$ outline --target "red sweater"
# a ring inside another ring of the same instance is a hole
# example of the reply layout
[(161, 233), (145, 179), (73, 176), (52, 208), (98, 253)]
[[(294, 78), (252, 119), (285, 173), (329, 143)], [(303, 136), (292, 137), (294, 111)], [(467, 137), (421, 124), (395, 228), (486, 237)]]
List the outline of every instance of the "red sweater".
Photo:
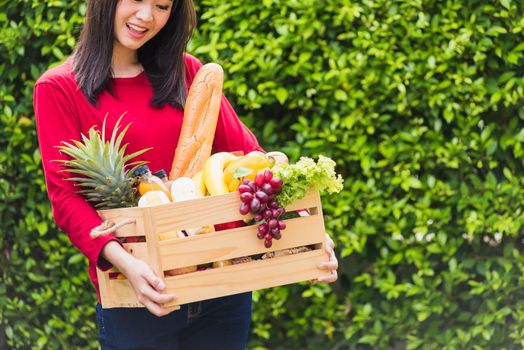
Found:
[[(67, 61), (43, 74), (36, 83), (34, 90), (34, 105), (39, 143), (49, 199), (51, 203), (55, 220), (59, 228), (68, 234), (70, 241), (89, 259), (89, 275), (99, 296), (96, 266), (105, 271), (112, 266), (100, 256), (103, 246), (110, 241), (117, 239), (110, 235), (102, 236), (95, 239), (90, 238), (90, 231), (101, 223), (101, 219), (94, 208), (79, 194), (71, 181), (64, 181), (68, 173), (59, 173), (61, 166), (52, 160), (65, 159), (55, 146), (60, 145), (62, 141), (81, 140), (81, 134), (87, 135), (89, 129), (96, 125), (100, 130), (104, 117), (108, 116), (106, 126), (108, 130), (112, 130), (118, 118), (126, 112), (121, 125), (132, 123), (125, 136), (123, 144), (128, 143), (127, 153), (131, 153), (150, 146), (154, 148), (135, 159), (140, 160), (147, 160), (150, 168), (153, 172), (160, 169), (170, 170), (183, 119), (183, 111), (167, 105), (159, 110), (150, 104), (153, 92), (145, 72), (133, 78), (113, 78), (115, 98), (107, 92), (100, 93), (97, 108), (90, 104), (79, 89), (73, 72), (71, 58)], [(215, 151), (243, 151), (247, 153), (254, 150), (262, 150), (255, 137), (239, 119), (227, 99), (223, 96), (213, 147)], [(192, 56), (186, 55), (186, 63), (188, 87), (202, 64)]]

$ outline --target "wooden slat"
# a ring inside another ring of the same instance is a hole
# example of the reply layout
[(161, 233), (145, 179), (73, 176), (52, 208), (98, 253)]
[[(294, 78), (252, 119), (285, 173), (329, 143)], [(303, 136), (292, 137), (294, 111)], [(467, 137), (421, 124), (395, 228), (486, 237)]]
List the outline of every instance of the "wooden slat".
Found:
[(318, 263), (327, 260), (327, 255), (322, 249), (314, 251), (280, 257), (248, 263), (229, 266), (221, 268), (197, 272), (190, 274), (166, 278), (167, 290), (177, 296), (176, 303), (180, 305), (196, 301), (203, 300), (250, 291), (294, 283), (314, 279), (327, 273), (317, 268)]
[[(159, 233), (175, 231), (196, 227), (223, 223), (245, 219), (245, 216), (239, 213), (240, 200), (238, 192), (233, 192), (228, 194), (212, 196), (197, 199), (151, 207), (151, 212), (154, 224)], [(287, 211), (320, 206), (320, 201), (318, 192), (309, 192), (304, 199), (295, 201), (294, 203), (286, 208)]]
[(146, 238), (147, 256), (147, 262), (155, 273), (162, 278), (164, 277), (163, 269), (160, 256), (159, 246), (159, 242), (157, 234), (158, 233), (157, 228), (154, 224), (152, 220), (151, 213), (151, 208), (145, 208), (144, 215), (144, 229)]
[(135, 207), (133, 208), (122, 208), (116, 209), (102, 210), (98, 211), (100, 217), (104, 220), (108, 220), (114, 223), (118, 223), (128, 219), (134, 219), (137, 221), (134, 223), (128, 224), (119, 228), (115, 232), (115, 236), (120, 237), (139, 236), (143, 236), (146, 234), (143, 230), (144, 225), (143, 222), (143, 213), (144, 209)]
[(159, 232), (167, 232), (171, 231), (216, 224), (233, 221), (242, 220), (244, 217), (239, 214), (239, 200), (238, 193), (229, 193), (231, 194), (220, 195), (201, 198), (175, 203), (165, 207), (154, 207), (153, 215), (153, 219)]
[(104, 272), (97, 268), (97, 277), (99, 286), (100, 298), (101, 304), (105, 307), (113, 307), (114, 303), (113, 294), (113, 289), (110, 283), (109, 274), (108, 272)]
[(316, 197), (315, 200), (318, 204), (314, 209), (312, 212), (313, 214), (318, 215), (321, 221), (321, 225), (323, 229), (324, 241), (324, 243), (326, 243), (326, 239), (325, 234), (326, 233), (325, 229), (325, 225), (323, 211), (321, 203), (321, 199), (319, 191), (311, 193), (311, 195)]
[(111, 302), (112, 303), (103, 304), (103, 308), (126, 307), (131, 307), (135, 308), (144, 307), (141, 303), (139, 303), (135, 293), (129, 281), (129, 280), (115, 280), (109, 280), (108, 285), (109, 289), (111, 289), (114, 296), (115, 296)]
[(183, 238), (159, 242), (163, 268), (168, 269), (202, 264), (273, 251), (324, 242), (323, 233), (322, 218), (314, 214), (314, 216), (294, 218), (285, 221), (287, 226), (280, 240), (273, 240), (273, 246), (269, 249), (264, 247), (263, 240), (257, 239), (257, 229), (256, 225)]
[(134, 256), (139, 259), (146, 261), (148, 261), (148, 257), (147, 244), (144, 242), (138, 242), (136, 243), (124, 243), (123, 245), (126, 250)]
[[(172, 293), (177, 296), (176, 304), (180, 305), (197, 301), (266, 288), (294, 283), (314, 279), (327, 274), (326, 272), (317, 268), (318, 264), (323, 261), (327, 261), (327, 255), (323, 249), (270, 259), (212, 269), (166, 278), (166, 293)], [(115, 299), (120, 301), (114, 306), (129, 307), (140, 307), (140, 306), (128, 281), (124, 280), (111, 280), (110, 284), (115, 294)]]
[(313, 208), (320, 208), (321, 206), (321, 202), (320, 193), (317, 191), (311, 191), (306, 194), (304, 198), (297, 200), (296, 200), (290, 204), (286, 207), (286, 211), (293, 211), (302, 209)]

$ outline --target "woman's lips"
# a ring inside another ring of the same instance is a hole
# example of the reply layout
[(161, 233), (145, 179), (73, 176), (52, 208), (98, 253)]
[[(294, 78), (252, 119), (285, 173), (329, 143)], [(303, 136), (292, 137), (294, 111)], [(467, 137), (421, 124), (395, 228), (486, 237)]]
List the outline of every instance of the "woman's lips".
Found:
[(128, 31), (128, 32), (132, 37), (137, 38), (139, 39), (144, 37), (146, 34), (148, 30), (148, 29), (143, 27), (128, 23), (126, 23), (126, 27)]

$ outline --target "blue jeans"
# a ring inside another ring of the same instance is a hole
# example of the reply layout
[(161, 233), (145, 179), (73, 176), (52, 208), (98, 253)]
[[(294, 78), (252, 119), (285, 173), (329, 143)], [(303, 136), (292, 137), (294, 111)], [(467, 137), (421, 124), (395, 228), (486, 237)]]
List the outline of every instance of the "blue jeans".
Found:
[(247, 341), (251, 319), (251, 293), (241, 294), (183, 305), (180, 310), (175, 311), (163, 317), (157, 317), (144, 308), (121, 308), (103, 309), (99, 303), (96, 307), (100, 344), (102, 350), (134, 349), (139, 350), (179, 350), (186, 349), (197, 350), (201, 349), (206, 350), (240, 350), (245, 349)]

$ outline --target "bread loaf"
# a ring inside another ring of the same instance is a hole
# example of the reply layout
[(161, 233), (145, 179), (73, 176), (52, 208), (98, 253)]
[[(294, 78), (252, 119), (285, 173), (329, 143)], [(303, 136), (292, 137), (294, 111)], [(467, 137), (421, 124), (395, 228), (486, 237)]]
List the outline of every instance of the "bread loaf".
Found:
[(190, 88), (186, 102), (184, 112), (184, 117), (180, 137), (178, 141), (171, 170), (169, 174), (169, 179), (173, 180), (182, 176), (191, 177), (201, 170), (203, 170), (205, 160), (211, 155), (213, 141), (216, 128), (222, 95), (223, 75), (223, 71), (220, 65), (214, 63), (210, 63), (201, 67), (195, 76)]

